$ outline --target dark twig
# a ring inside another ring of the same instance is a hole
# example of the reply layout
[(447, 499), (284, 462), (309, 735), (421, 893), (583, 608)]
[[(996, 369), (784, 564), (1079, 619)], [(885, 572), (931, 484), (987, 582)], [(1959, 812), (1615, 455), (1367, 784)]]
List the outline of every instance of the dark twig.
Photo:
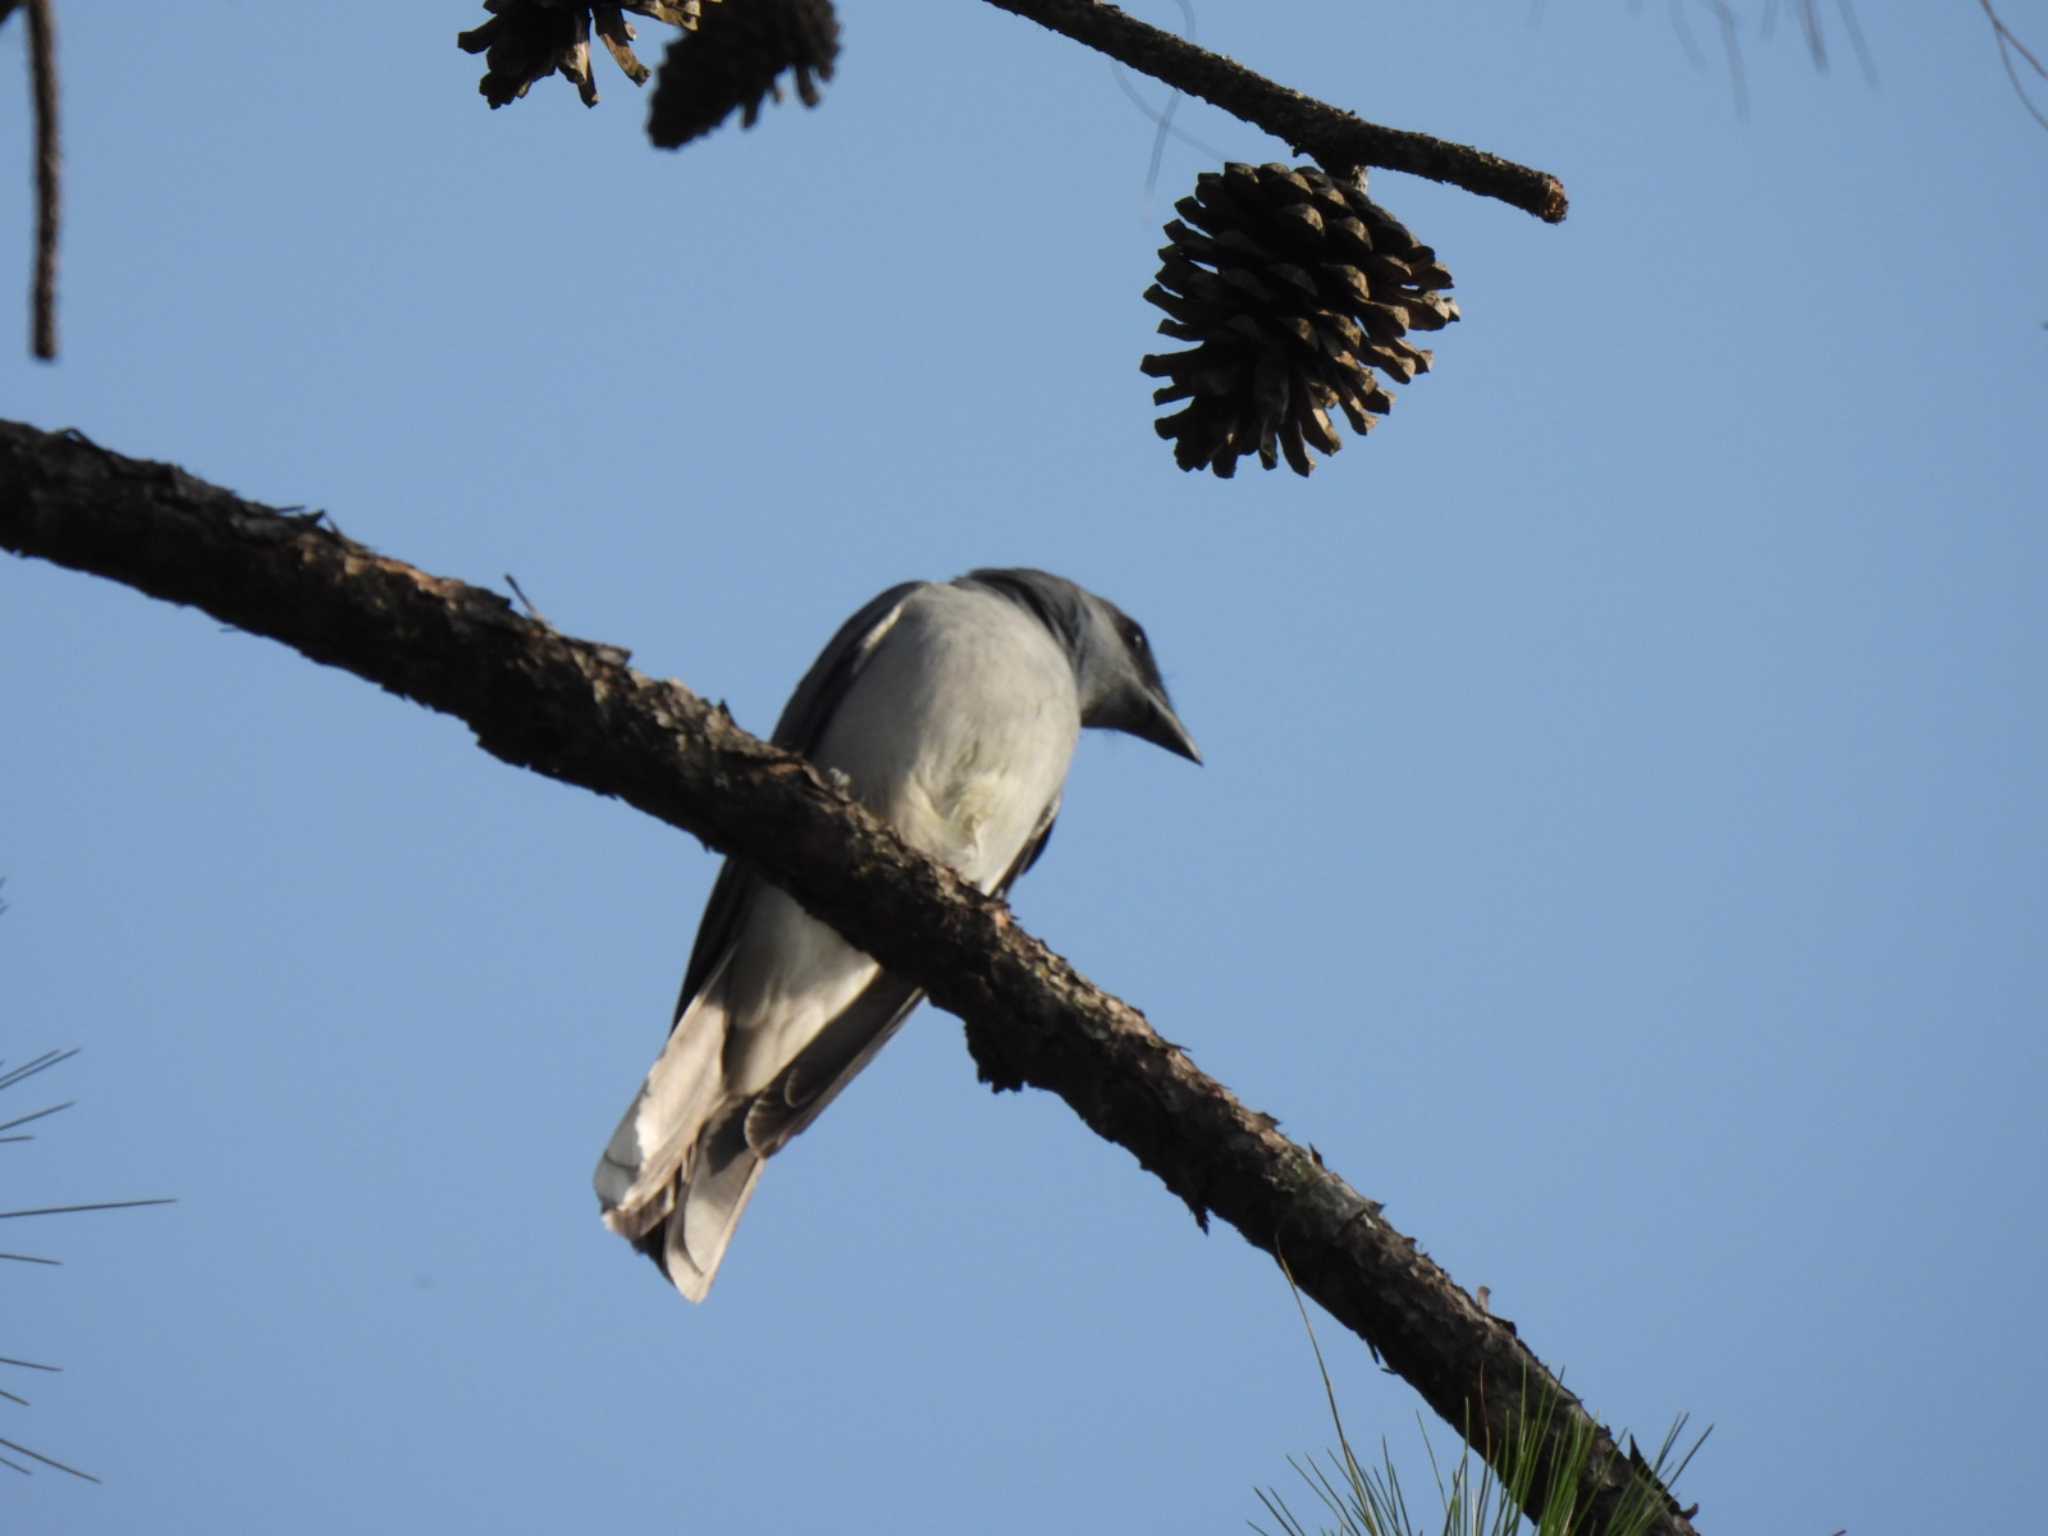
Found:
[(60, 156), (58, 130), (58, 90), (51, 0), (26, 0), (36, 131), (36, 191), (37, 195), (36, 260), (32, 292), (33, 356), (49, 362), (57, 357), (56, 286), (60, 208)]
[(526, 611), (528, 616), (538, 622), (547, 623), (545, 617), (533, 602), (517, 580), (510, 572), (503, 574), (507, 585)]
[(1989, 0), (1979, 0), (1980, 6), (1991, 25), (2000, 50), (2000, 58), (2015, 92), (2028, 112), (2040, 126), (2048, 130), (2048, 117), (2029, 95), (2014, 62), (2016, 56), (2024, 61), (2038, 77), (2048, 81), (2048, 68), (2008, 27)]
[(1239, 64), (1095, 0), (987, 0), (992, 5), (1038, 23), (1218, 107), (1314, 157), (1333, 175), (1368, 166), (1416, 174), (1503, 201), (1552, 223), (1563, 221), (1569, 205), (1557, 177), (1476, 149), (1412, 132), (1379, 126), (1268, 79)]

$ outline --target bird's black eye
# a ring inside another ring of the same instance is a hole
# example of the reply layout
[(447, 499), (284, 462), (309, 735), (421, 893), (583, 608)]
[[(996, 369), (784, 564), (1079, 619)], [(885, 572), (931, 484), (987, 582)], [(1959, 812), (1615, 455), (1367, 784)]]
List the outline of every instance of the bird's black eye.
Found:
[(1134, 653), (1143, 653), (1148, 647), (1147, 637), (1139, 625), (1133, 621), (1127, 623), (1123, 633), (1123, 639), (1128, 649)]

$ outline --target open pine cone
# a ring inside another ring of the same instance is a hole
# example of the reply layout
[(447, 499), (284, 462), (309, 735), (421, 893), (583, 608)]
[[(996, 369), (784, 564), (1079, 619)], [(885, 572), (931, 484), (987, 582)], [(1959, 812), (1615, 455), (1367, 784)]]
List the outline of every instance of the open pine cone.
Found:
[(1362, 175), (1353, 183), (1314, 167), (1232, 163), (1198, 177), (1195, 195), (1178, 201), (1157, 281), (1144, 296), (1170, 316), (1157, 327), (1165, 335), (1195, 344), (1190, 350), (1142, 358), (1142, 371), (1171, 382), (1154, 392), (1155, 403), (1191, 402), (1154, 423), (1184, 471), (1206, 466), (1220, 477), (1233, 476), (1238, 458), (1255, 453), (1268, 470), (1283, 458), (1300, 475), (1315, 467), (1309, 449), (1332, 455), (1342, 446), (1329, 412), (1338, 407), (1361, 435), (1394, 403), (1373, 370), (1405, 384), (1432, 366), (1433, 353), (1407, 343), (1409, 330), (1437, 330), (1460, 317), (1457, 305), (1436, 290), (1452, 287), (1452, 277), (1401, 223), (1365, 196)]
[(819, 105), (818, 79), (831, 79), (839, 48), (839, 24), (830, 0), (721, 0), (705, 9), (694, 30), (673, 41), (662, 64), (650, 108), (648, 133), (656, 148), (676, 148), (710, 131), (739, 109), (744, 128), (756, 125), (764, 99), (782, 100), (777, 78), (785, 69), (794, 71), (796, 92), (807, 108)]
[(534, 83), (557, 71), (574, 84), (586, 106), (595, 106), (599, 98), (590, 61), (590, 38), (594, 30), (623, 72), (638, 86), (651, 74), (629, 46), (636, 33), (623, 14), (631, 12), (687, 29), (696, 26), (705, 0), (624, 0), (615, 4), (591, 4), (584, 0), (482, 0), (492, 18), (475, 29), (457, 34), (458, 46), (468, 53), (485, 53), (487, 70), (478, 87), (493, 110), (525, 96)]

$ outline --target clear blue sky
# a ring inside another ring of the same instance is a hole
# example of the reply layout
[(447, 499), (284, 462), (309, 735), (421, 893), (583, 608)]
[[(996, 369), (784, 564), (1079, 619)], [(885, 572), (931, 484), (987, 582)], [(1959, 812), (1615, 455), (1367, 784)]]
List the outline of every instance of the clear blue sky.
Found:
[[(473, 7), (60, 6), (69, 150), (61, 364), (31, 366), (20, 321), (0, 335), (0, 411), (183, 466), (266, 502), (324, 507), (349, 534), (433, 570), (495, 585), (509, 571), (562, 628), (622, 644), (762, 729), (839, 619), (891, 581), (1027, 562), (1083, 578), (1147, 622), (1207, 768), (1116, 738), (1083, 747), (1058, 838), (1016, 897), (1022, 920), (1376, 1199), (1613, 1423), (1653, 1440), (1679, 1410), (1717, 1430), (1684, 1487), (1708, 1532), (1983, 1530), (2031, 1520), (2048, 1178), (2048, 744), (2043, 731), (2048, 140), (2013, 99), (1974, 4), (1860, 6), (1880, 78), (1813, 73), (1793, 29), (1747, 34), (1747, 120), (1703, 22), (1696, 68), (1661, 6), (1199, 5), (1204, 39), (1309, 92), (1556, 170), (1574, 199), (1564, 227), (1390, 173), (1375, 192), (1443, 253), (1467, 315), (1383, 429), (1314, 476), (1182, 477), (1148, 426), (1157, 229), (1211, 156), (1176, 142), (1148, 192), (1151, 132), (1100, 59), (985, 5), (846, 2), (843, 67), (820, 112), (785, 108), (670, 157), (644, 145), (644, 101), (613, 73), (594, 112), (557, 80), (493, 115), (452, 40)], [(0, 1108), (82, 1101), (4, 1157), (5, 1206), (175, 1194), (173, 1209), (8, 1224), (7, 1242), (66, 1262), (0, 1271), (0, 1353), (64, 1364), (0, 1407), (0, 1432), (102, 1474), (0, 1481), (0, 1528), (35, 1532), (1229, 1530), (1330, 1431), (1300, 1323), (1275, 1268), (1227, 1229), (1203, 1237), (1178, 1202), (1052, 1098), (981, 1091), (952, 1019), (928, 1010), (767, 1177), (709, 1305), (691, 1310), (597, 1223), (589, 1169), (658, 1044), (716, 859), (672, 829), (484, 757), (459, 725), (198, 615), (43, 564), (0, 567), (0, 1056), (78, 1044), (85, 1054)], [(1408, 1388), (1326, 1327), (1350, 1424), (1426, 1477)], [(0, 110), (0, 297), (27, 289), (27, 111)], [(1234, 159), (1285, 151), (1211, 111), (1188, 110), (1187, 131)], [(2011, 0), (2011, 20), (2048, 44), (2048, 9)], [(20, 24), (0, 36), (0, 77), (22, 78)]]

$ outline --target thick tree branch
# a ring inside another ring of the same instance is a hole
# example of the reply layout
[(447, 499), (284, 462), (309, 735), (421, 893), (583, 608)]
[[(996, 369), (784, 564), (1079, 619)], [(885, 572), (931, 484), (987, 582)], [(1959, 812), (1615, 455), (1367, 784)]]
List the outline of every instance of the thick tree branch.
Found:
[(1418, 133), (1379, 126), (1262, 76), (1229, 59), (1094, 0), (988, 0), (991, 5), (1037, 22), (1220, 108), (1289, 143), (1338, 176), (1363, 165), (1416, 174), (1501, 200), (1554, 224), (1565, 219), (1569, 202), (1558, 178), (1485, 152)]
[[(625, 651), (562, 635), (490, 592), (420, 571), (344, 538), (318, 514), (280, 514), (164, 465), (128, 460), (73, 436), (0, 422), (0, 548), (108, 577), (278, 641), (464, 721), (494, 756), (627, 803), (757, 865), (816, 914), (962, 1018), (981, 1077), (999, 1089), (1033, 1085), (1059, 1094), (1095, 1132), (1129, 1149), (1204, 1221), (1214, 1211), (1260, 1248), (1284, 1258), (1299, 1286), (1373, 1347), (1448, 1422), (1498, 1463), (1520, 1406), (1555, 1396), (1544, 1461), (1574, 1428), (1595, 1434), (1590, 1532), (1602, 1532), (1625, 1490), (1643, 1476), (1503, 1321), (1488, 1314), (1362, 1196), (1161, 1038), (1134, 1008), (1102, 992), (1014, 924), (1006, 907), (910, 849), (801, 760), (746, 735), (721, 708), (629, 668)], [(1654, 1531), (1676, 1536), (1693, 1528), (1666, 1495)]]

